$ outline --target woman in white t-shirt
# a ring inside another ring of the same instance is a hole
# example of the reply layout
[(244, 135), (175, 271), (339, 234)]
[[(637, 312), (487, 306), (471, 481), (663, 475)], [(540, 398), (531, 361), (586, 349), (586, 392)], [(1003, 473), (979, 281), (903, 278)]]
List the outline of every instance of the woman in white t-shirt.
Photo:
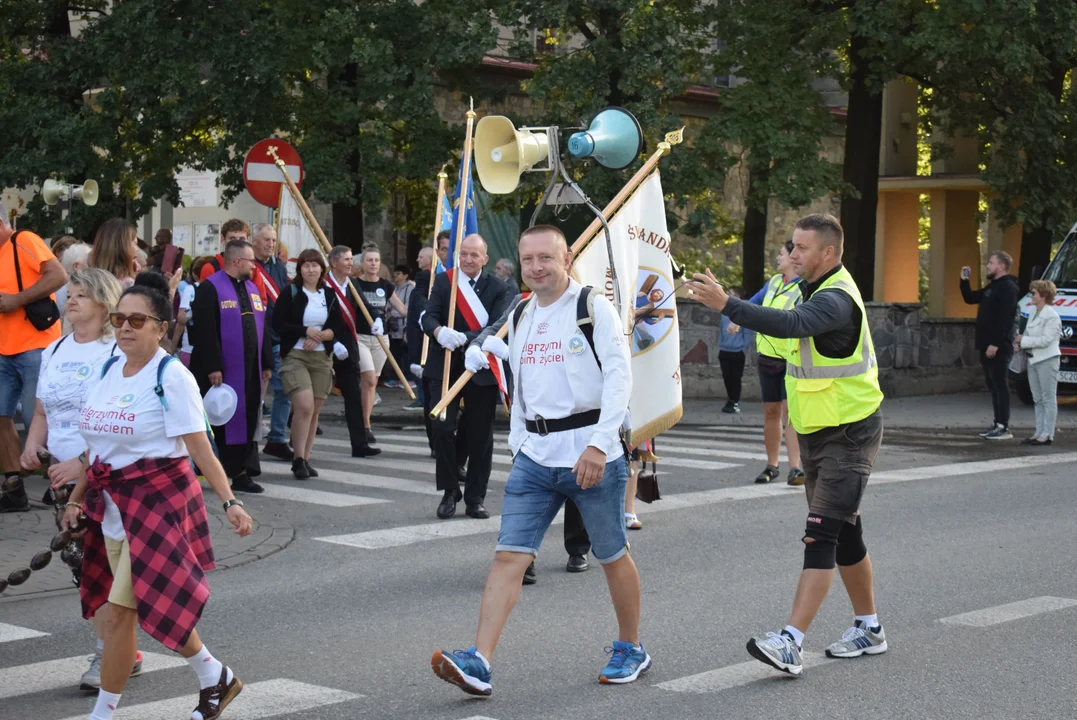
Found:
[[(86, 444), (78, 430), (79, 419), (85, 399), (100, 377), (103, 365), (117, 350), (108, 316), (115, 307), (122, 292), (120, 284), (112, 274), (97, 268), (74, 269), (70, 274), (64, 311), (66, 321), (74, 330), (51, 344), (43, 351), (37, 389), (37, 403), (21, 458), (21, 465), (30, 472), (41, 467), (42, 459), (51, 457), (53, 461), (48, 468), (49, 482), (55, 490), (75, 482), (83, 473), (83, 460)], [(79, 686), (87, 690), (97, 690), (100, 682), (100, 666), (103, 638), (101, 623), (95, 619), (94, 625), (98, 635), (97, 648)], [(136, 657), (132, 674), (141, 672), (141, 659)]]
[(121, 354), (105, 363), (100, 379), (84, 401), (78, 426), (91, 461), (71, 494), (61, 525), (77, 529), (84, 510), (87, 523), (80, 595), (86, 618), (103, 608), (105, 637), (99, 694), (92, 717), (98, 720), (111, 720), (136, 656), (135, 621), (152, 637), (185, 657), (198, 676), (201, 690), (194, 717), (215, 718), (243, 688), (237, 676), (208, 652), (195, 629), (210, 594), (204, 573), (215, 566), (201, 487), (192, 470), (192, 458), (223, 502), (228, 519), (241, 537), (251, 533), (252, 521), (232, 493), (228, 480), (210, 445), (201, 397), (192, 374), (159, 347), (173, 314), (164, 277), (158, 277), (160, 287), (139, 284), (126, 290), (110, 318)]

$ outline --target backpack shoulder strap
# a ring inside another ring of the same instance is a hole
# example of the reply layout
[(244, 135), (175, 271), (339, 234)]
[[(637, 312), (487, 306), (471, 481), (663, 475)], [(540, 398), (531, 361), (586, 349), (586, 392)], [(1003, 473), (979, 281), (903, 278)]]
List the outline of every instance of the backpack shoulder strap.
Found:
[(57, 342), (49, 356), (50, 360), (55, 356), (55, 354), (61, 345), (65, 342), (69, 335), (63, 335)]
[(595, 294), (592, 286), (584, 286), (577, 299), (577, 325), (591, 349), (600, 370), (602, 366), (595, 347), (594, 338), (594, 314)]
[(106, 361), (102, 367), (101, 378), (105, 377), (111, 367), (119, 360), (121, 356), (117, 355), (111, 355)]
[(157, 383), (154, 389), (154, 393), (156, 394), (165, 410), (169, 410), (163, 387), (163, 374), (168, 364), (175, 359), (172, 355), (167, 355), (159, 361), (157, 369)]
[(298, 289), (295, 283), (289, 283), (291, 299), (292, 297), (293, 301), (296, 297), (298, 292)]
[(512, 322), (512, 328), (515, 334), (518, 329), (519, 324), (526, 307), (531, 301), (534, 296), (533, 295), (525, 299), (521, 300), (513, 311)]

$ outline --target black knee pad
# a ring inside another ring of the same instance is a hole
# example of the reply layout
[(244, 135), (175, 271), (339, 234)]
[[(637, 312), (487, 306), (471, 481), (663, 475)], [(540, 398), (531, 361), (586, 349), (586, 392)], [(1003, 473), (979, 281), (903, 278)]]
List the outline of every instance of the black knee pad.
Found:
[(805, 535), (803, 539), (805, 544), (804, 569), (834, 569), (836, 562), (836, 555), (838, 547), (838, 540), (843, 524), (841, 520), (824, 517), (814, 514), (809, 514), (807, 519)]
[(862, 561), (867, 554), (867, 549), (863, 541), (861, 520), (858, 515), (856, 524), (843, 523), (838, 539), (836, 558), (837, 566), (852, 566)]

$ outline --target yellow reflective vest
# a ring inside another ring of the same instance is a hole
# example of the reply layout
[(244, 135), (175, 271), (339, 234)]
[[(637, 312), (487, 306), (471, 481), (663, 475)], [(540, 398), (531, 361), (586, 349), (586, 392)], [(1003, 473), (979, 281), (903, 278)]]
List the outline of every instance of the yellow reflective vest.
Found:
[(815, 292), (829, 291), (843, 291), (852, 298), (861, 313), (861, 332), (857, 346), (851, 355), (845, 358), (826, 357), (816, 350), (814, 338), (795, 338), (788, 341), (786, 384), (789, 418), (798, 433), (805, 434), (862, 420), (876, 411), (882, 402), (883, 394), (879, 386), (877, 361), (869, 329), (867, 314), (861, 295), (850, 273), (843, 267), (823, 282)]
[[(762, 307), (776, 308), (782, 310), (791, 310), (801, 298), (798, 277), (786, 284), (781, 273), (775, 275), (768, 281), (762, 303)], [(788, 339), (776, 338), (757, 333), (756, 338), (756, 349), (758, 354), (778, 358), (786, 358), (788, 354)]]

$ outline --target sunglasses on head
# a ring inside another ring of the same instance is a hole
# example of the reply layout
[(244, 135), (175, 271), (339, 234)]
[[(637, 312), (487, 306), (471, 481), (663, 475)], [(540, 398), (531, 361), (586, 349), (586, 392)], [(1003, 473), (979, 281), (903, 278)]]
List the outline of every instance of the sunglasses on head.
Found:
[(126, 321), (133, 329), (138, 330), (143, 328), (147, 320), (153, 320), (162, 323), (162, 319), (155, 316), (149, 315), (142, 313), (134, 313), (126, 315), (118, 312), (109, 313), (109, 320), (112, 326), (117, 329), (122, 328)]

